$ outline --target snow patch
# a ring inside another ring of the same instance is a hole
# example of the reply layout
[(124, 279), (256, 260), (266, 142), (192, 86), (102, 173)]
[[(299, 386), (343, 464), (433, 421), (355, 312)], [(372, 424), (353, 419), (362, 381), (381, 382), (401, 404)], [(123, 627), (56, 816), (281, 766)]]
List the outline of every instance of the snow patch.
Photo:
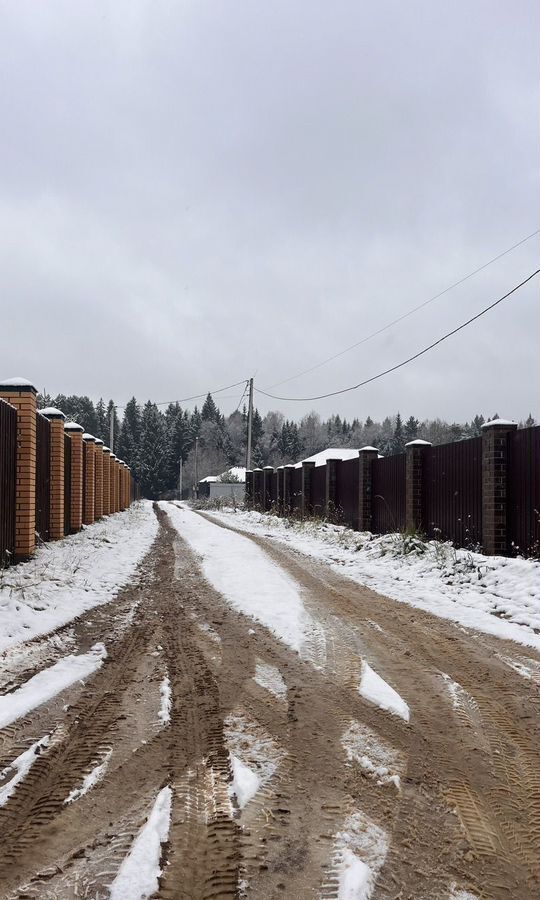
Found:
[(342, 744), (346, 752), (349, 762), (357, 762), (368, 775), (376, 780), (379, 785), (393, 784), (400, 791), (400, 774), (404, 770), (404, 766), (401, 754), (387, 743), (378, 735), (368, 727), (353, 720), (342, 736)]
[(166, 676), (162, 681), (160, 687), (160, 696), (161, 698), (160, 709), (158, 713), (158, 717), (162, 725), (168, 725), (170, 722), (170, 715), (172, 703), (172, 694), (169, 676)]
[(400, 717), (405, 721), (409, 723), (410, 713), (409, 708), (407, 704), (399, 694), (371, 668), (367, 662), (363, 662), (362, 667), (362, 672), (360, 684), (358, 689), (360, 694), (368, 701), (391, 713)]
[(389, 844), (387, 834), (359, 811), (348, 817), (343, 831), (337, 834), (334, 855), (334, 861), (339, 874), (338, 900), (370, 900), (378, 874), (386, 858)]
[(240, 809), (243, 809), (255, 795), (261, 786), (262, 783), (261, 778), (255, 771), (247, 766), (237, 757), (231, 754), (231, 764), (233, 776), (233, 781), (229, 788), (231, 796), (235, 795)]
[(5, 805), (17, 786), (26, 776), (43, 749), (49, 745), (50, 736), (46, 735), (21, 754), (9, 765), (0, 771), (0, 807)]
[(109, 602), (132, 577), (137, 565), (148, 550), (157, 533), (158, 523), (150, 501), (140, 501), (124, 511), (85, 527), (79, 533), (40, 547), (32, 560), (3, 571), (0, 592), (0, 652), (13, 645), (57, 629), (93, 607)]
[(102, 643), (97, 643), (87, 654), (71, 655), (66, 657), (35, 675), (15, 691), (0, 697), (0, 728), (3, 728), (30, 712), (73, 684), (88, 677), (101, 667), (107, 655), (105, 647)]
[(287, 694), (287, 688), (283, 678), (278, 668), (257, 659), (254, 680), (257, 684), (274, 695), (277, 699), (284, 700)]
[(159, 505), (167, 512), (173, 525), (200, 558), (204, 575), (216, 590), (220, 592), (231, 606), (263, 624), (292, 649), (301, 651), (310, 627), (310, 619), (304, 608), (298, 584), (285, 573), (250, 539), (216, 525), (185, 507), (163, 502)]
[(147, 822), (141, 829), (110, 888), (110, 900), (146, 900), (156, 892), (159, 886), (161, 845), (167, 840), (170, 826), (172, 799), (171, 787), (166, 786), (159, 792)]
[(112, 749), (106, 751), (99, 764), (94, 767), (84, 778), (80, 787), (73, 789), (64, 802), (65, 805), (78, 800), (94, 787), (103, 777), (106, 771), (112, 753)]
[[(255, 777), (258, 781), (257, 791), (271, 780), (286, 754), (255, 720), (250, 719), (239, 711), (227, 716), (224, 722), (224, 729), (226, 744), (230, 752), (233, 774), (236, 780), (235, 765), (235, 760), (240, 779), (244, 776), (241, 790), (245, 791), (243, 797), (247, 795), (249, 786), (255, 788)], [(249, 771), (249, 775), (244, 771), (240, 769), (240, 765)]]

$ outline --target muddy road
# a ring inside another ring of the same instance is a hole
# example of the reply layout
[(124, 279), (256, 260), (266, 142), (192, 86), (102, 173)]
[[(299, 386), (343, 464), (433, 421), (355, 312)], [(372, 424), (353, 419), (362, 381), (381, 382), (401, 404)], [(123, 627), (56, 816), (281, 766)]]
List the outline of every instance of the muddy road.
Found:
[[(296, 583), (311, 623), (303, 649), (297, 653), (252, 618), (233, 608), (203, 576), (200, 560), (160, 508), (160, 534), (131, 585), (109, 604), (95, 609), (55, 633), (5, 653), (0, 666), (1, 692), (14, 691), (62, 658), (104, 644), (108, 656), (97, 671), (3, 728), (0, 734), (0, 898), (106, 898), (159, 792), (168, 785), (172, 792), (170, 827), (161, 851), (159, 887), (153, 896), (181, 900), (361, 897), (389, 900), (447, 900), (468, 897), (523, 900), (540, 899), (540, 658), (525, 648), (465, 629), (370, 592), (332, 574), (329, 569), (260, 538), (243, 538), (262, 547), (276, 566)], [(31, 749), (32, 763), (18, 781), (17, 774)]]

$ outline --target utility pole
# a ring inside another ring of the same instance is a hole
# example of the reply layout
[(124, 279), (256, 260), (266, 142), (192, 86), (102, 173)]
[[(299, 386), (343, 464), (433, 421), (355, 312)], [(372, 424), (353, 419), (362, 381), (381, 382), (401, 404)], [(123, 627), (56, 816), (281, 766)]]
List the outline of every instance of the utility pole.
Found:
[(110, 432), (109, 437), (109, 444), (111, 453), (115, 452), (114, 451), (114, 427), (115, 407), (111, 402), (110, 414), (109, 431)]
[(247, 470), (251, 470), (252, 440), (253, 407), (253, 378), (250, 378), (249, 383), (249, 398), (248, 411), (247, 434), (246, 468)]
[(178, 486), (179, 496), (179, 500), (182, 500), (183, 482), (183, 462), (182, 455), (180, 455), (179, 472)]
[(199, 444), (199, 439), (200, 438), (196, 437), (195, 442), (195, 495), (198, 500), (198, 492), (199, 474), (198, 476), (199, 468), (198, 462)]

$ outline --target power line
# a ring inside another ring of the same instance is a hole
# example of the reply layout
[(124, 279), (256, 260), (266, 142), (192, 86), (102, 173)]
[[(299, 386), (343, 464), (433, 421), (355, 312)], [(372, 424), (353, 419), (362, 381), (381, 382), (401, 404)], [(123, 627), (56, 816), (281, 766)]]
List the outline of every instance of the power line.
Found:
[(255, 389), (261, 394), (276, 400), (285, 401), (304, 402), (328, 398), (334, 396), (355, 390), (399, 369), (420, 357), (481, 317), (516, 292), (540, 273), (540, 269), (538, 269), (505, 294), (475, 315), (423, 349), (405, 360), (355, 385), (339, 390), (316, 396), (299, 398), (295, 397), (280, 397), (267, 392), (259, 388)]
[(249, 384), (249, 380), (246, 380), (244, 387), (244, 389), (241, 397), (235, 410), (234, 411), (233, 415), (238, 411), (248, 389)]
[(443, 290), (400, 316), (341, 351), (306, 369), (294, 375), (270, 385), (270, 389), (289, 382), (318, 369), (367, 342), (432, 303), (508, 254), (540, 233), (539, 228), (474, 270), (453, 283)]
[[(205, 392), (201, 394), (177, 400), (159, 402), (155, 404), (156, 406), (169, 405), (177, 403), (179, 404), (198, 399), (205, 398), (209, 393), (213, 395), (247, 383), (246, 379), (219, 389)], [(116, 408), (125, 409), (127, 405), (115, 404)]]

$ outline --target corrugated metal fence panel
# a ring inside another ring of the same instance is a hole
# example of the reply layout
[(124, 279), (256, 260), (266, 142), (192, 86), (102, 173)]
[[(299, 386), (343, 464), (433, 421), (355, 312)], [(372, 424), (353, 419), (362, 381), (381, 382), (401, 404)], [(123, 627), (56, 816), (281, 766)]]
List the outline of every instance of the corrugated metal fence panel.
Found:
[(13, 558), (15, 547), (16, 482), (17, 468), (16, 464), (17, 452), (17, 410), (9, 404), (0, 399), (0, 567), (8, 564)]
[(429, 538), (440, 538), (451, 541), (458, 547), (473, 547), (482, 543), (482, 437), (457, 442), (433, 447), (425, 455), (425, 467), (423, 481), (423, 513), (424, 527)]
[(508, 486), (508, 522), (509, 548), (517, 553), (539, 557), (540, 553), (540, 425), (517, 431), (509, 435)]
[(336, 489), (338, 513), (340, 519), (348, 526), (355, 529), (358, 527), (359, 507), (359, 458), (354, 458), (349, 460), (342, 460), (337, 467)]
[(406, 470), (406, 454), (402, 453), (387, 457), (373, 460), (372, 467), (372, 528), (375, 533), (381, 534), (403, 530), (405, 526)]
[(36, 413), (36, 492), (35, 501), (36, 531), (42, 541), (49, 540), (50, 494), (50, 423), (41, 413)]
[(64, 534), (67, 535), (71, 533), (71, 437), (66, 433), (64, 433)]
[(316, 466), (312, 469), (311, 498), (313, 515), (321, 517), (325, 515), (326, 491), (326, 465)]

